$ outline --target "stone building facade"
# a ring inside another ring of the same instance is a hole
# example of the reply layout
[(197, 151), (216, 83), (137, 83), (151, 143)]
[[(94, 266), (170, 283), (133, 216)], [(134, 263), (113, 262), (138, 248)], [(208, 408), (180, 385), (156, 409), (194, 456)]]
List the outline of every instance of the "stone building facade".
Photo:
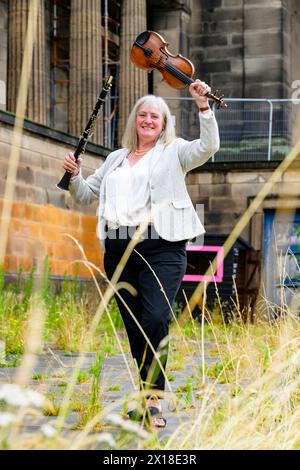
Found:
[[(129, 111), (137, 98), (149, 92), (166, 97), (176, 121), (177, 133), (187, 138), (197, 133), (197, 113), (190, 101), (182, 99), (188, 96), (187, 90), (179, 91), (170, 88), (163, 82), (159, 73), (148, 74), (132, 65), (129, 58), (130, 47), (137, 34), (146, 29), (155, 30), (165, 38), (171, 53), (185, 55), (194, 63), (197, 77), (203, 79), (213, 87), (220, 88), (227, 98), (291, 98), (295, 82), (300, 79), (300, 6), (298, 0), (271, 0), (264, 2), (256, 0), (86, 0), (39, 0), (38, 24), (26, 113), (27, 118), (21, 147), (5, 266), (7, 273), (15, 274), (22, 265), (28, 271), (41, 257), (48, 256), (52, 264), (53, 276), (62, 277), (65, 271), (74, 272), (73, 260), (81, 256), (73, 241), (62, 234), (68, 233), (76, 238), (83, 246), (89, 259), (101, 266), (101, 251), (95, 235), (96, 219), (96, 206), (84, 208), (75, 205), (68, 194), (59, 192), (54, 186), (62, 175), (61, 162), (66, 152), (74, 148), (92, 110), (106, 73), (114, 75), (113, 88), (84, 159), (84, 171), (87, 175), (101, 164), (110, 150), (118, 145)], [(229, 233), (277, 165), (279, 161), (244, 161), (240, 159), (225, 163), (216, 159), (187, 175), (188, 188), (194, 204), (204, 204), (206, 232)], [(0, 205), (4, 195), (13, 131), (14, 118), (23, 54), (30, 0), (0, 0)], [(299, 209), (299, 170), (296, 164), (274, 188), (242, 234), (243, 238), (263, 254), (264, 248), (265, 211), (284, 207), (294, 210)], [(80, 267), (80, 275), (84, 277), (89, 275), (85, 267)]]

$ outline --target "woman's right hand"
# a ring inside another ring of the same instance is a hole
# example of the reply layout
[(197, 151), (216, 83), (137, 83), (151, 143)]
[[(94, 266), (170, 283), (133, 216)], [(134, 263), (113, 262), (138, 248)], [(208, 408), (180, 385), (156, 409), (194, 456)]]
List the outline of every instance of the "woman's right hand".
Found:
[(64, 161), (63, 168), (74, 176), (78, 175), (82, 161), (83, 160), (79, 157), (77, 161), (77, 163), (73, 153), (71, 152), (65, 157)]

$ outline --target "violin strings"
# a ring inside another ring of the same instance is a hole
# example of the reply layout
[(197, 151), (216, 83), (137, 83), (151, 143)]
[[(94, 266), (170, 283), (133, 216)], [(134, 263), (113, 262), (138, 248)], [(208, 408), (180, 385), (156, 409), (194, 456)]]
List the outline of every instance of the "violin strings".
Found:
[[(176, 67), (168, 62), (165, 62), (159, 67), (168, 71), (173, 74), (176, 78), (184, 83), (189, 85), (189, 84), (193, 83), (193, 80), (187, 75), (182, 72)], [(157, 60), (158, 63), (162, 57), (161, 55), (152, 54), (151, 57), (152, 59)], [(206, 95), (216, 101), (220, 101), (220, 99), (216, 96), (213, 94), (209, 93)]]

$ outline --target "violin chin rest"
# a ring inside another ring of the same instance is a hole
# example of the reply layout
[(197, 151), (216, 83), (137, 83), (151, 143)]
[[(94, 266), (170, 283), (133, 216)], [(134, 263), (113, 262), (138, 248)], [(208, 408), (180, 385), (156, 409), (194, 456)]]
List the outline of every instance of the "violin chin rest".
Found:
[(150, 33), (149, 31), (145, 31), (141, 33), (137, 36), (137, 37), (135, 41), (137, 43), (140, 45), (144, 45), (149, 39), (150, 37)]

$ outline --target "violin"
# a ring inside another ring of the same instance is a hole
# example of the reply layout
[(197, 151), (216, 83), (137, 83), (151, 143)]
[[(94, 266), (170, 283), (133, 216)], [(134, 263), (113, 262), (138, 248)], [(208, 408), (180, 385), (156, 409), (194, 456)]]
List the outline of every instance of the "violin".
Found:
[[(193, 78), (194, 72), (194, 66), (191, 61), (179, 54), (177, 56), (173, 55), (168, 51), (167, 47), (169, 44), (164, 40), (160, 34), (152, 31), (145, 31), (138, 35), (133, 44), (130, 57), (132, 62), (137, 66), (150, 72), (152, 72), (154, 68), (161, 72), (165, 81), (172, 87), (178, 89), (184, 88), (194, 82)], [(227, 104), (223, 100), (224, 95), (219, 97), (212, 93), (207, 92), (205, 96), (216, 102), (219, 108), (227, 108)]]

